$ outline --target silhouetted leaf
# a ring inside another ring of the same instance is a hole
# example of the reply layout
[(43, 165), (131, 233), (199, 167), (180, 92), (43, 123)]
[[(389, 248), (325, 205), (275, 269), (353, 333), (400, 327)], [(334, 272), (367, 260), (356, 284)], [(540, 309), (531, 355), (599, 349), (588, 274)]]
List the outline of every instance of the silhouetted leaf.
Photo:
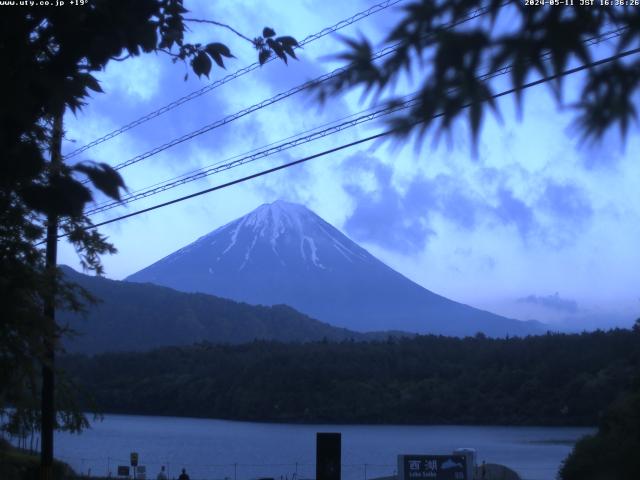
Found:
[(211, 60), (208, 55), (201, 51), (199, 51), (191, 61), (191, 65), (193, 70), (198, 76), (204, 75), (208, 77), (211, 69)]
[(271, 55), (271, 51), (267, 49), (261, 49), (259, 53), (259, 61), (260, 65), (262, 65), (269, 59)]
[(290, 36), (282, 36), (275, 39), (275, 40), (280, 43), (284, 46), (295, 47), (299, 47), (299, 45), (295, 38), (294, 38)]
[(219, 43), (210, 43), (205, 47), (205, 51), (210, 55), (219, 67), (225, 68), (224, 63), (222, 58), (223, 56), (231, 58), (234, 58), (229, 49), (226, 45)]
[(205, 47), (205, 51), (211, 55), (217, 54), (229, 58), (236, 58), (232, 54), (227, 46), (221, 43), (210, 43)]
[(73, 167), (73, 169), (82, 173), (86, 174), (94, 185), (94, 186), (114, 200), (120, 200), (120, 188), (126, 188), (122, 178), (118, 172), (108, 165), (104, 163), (95, 164), (91, 163), (82, 163)]
[(92, 200), (92, 197), (89, 189), (71, 177), (65, 176), (54, 178), (52, 185), (52, 202), (60, 216), (77, 216), (81, 215), (85, 204)]
[(286, 53), (293, 58), (297, 60), (293, 47), (298, 45), (296, 40), (291, 37), (279, 37), (274, 40), (279, 44), (280, 44)]
[(29, 208), (45, 214), (53, 214), (65, 217), (82, 215), (84, 205), (92, 199), (90, 191), (83, 184), (68, 176), (56, 176), (52, 180), (50, 185), (30, 185), (23, 189), (22, 196)]
[(275, 36), (276, 32), (271, 28), (269, 27), (265, 27), (263, 30), (262, 36), (265, 38), (269, 38)]
[(633, 96), (639, 85), (640, 71), (640, 62), (628, 66), (618, 61), (600, 68), (593, 73), (584, 85), (580, 102), (573, 106), (581, 111), (578, 117), (578, 128), (581, 132), (583, 140), (592, 139), (599, 140), (610, 127), (618, 123), (622, 137), (626, 136), (630, 122), (638, 118)]
[(158, 42), (157, 39), (157, 31), (155, 25), (146, 25), (142, 30), (140, 34), (140, 38), (143, 51), (148, 53), (153, 51), (156, 47)]
[(99, 84), (99, 83), (92, 75), (88, 74), (80, 74), (81, 80), (84, 81), (87, 87), (92, 90), (99, 93), (103, 93), (103, 91)]
[(287, 62), (287, 58), (283, 47), (279, 43), (272, 39), (267, 39), (267, 43), (270, 48), (275, 52), (278, 57), (282, 59), (286, 64)]
[(210, 53), (211, 58), (215, 61), (218, 66), (222, 68), (225, 68), (224, 63), (220, 54), (216, 53)]

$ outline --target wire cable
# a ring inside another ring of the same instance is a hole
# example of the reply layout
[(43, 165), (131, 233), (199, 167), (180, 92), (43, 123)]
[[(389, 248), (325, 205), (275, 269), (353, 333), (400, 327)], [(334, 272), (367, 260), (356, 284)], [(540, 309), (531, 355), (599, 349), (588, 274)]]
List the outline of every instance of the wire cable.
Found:
[[(63, 158), (68, 159), (76, 156), (95, 146), (107, 141), (152, 119), (160, 116), (185, 103), (195, 99), (223, 85), (260, 67), (260, 62), (255, 62), (232, 73), (198, 90), (192, 92), (160, 108), (98, 138), (66, 154)], [(353, 24), (376, 13), (399, 3), (404, 0), (386, 0), (371, 7), (320, 31), (304, 38), (299, 44), (299, 48), (316, 40)], [(277, 57), (270, 57), (265, 63), (275, 60)]]
[(86, 211), (85, 215), (92, 215), (159, 193), (196, 180), (270, 156), (300, 145), (308, 143), (356, 126), (410, 107), (415, 102), (414, 98), (396, 106), (383, 108), (373, 112), (356, 118), (321, 130), (316, 129), (310, 134), (296, 138), (287, 142), (277, 143), (268, 148), (247, 154), (229, 162), (218, 162), (212, 166), (196, 171), (190, 175), (185, 175), (172, 180), (166, 181), (128, 196), (119, 201), (110, 201), (105, 204)]
[[(384, 137), (397, 132), (397, 129), (391, 129), (305, 157), (231, 181), (165, 202), (89, 226), (81, 227), (82, 231), (96, 228), (158, 209), (235, 185), (313, 160), (360, 144)], [(556, 74), (547, 76), (520, 86), (508, 89), (485, 98), (481, 102), (499, 98), (520, 91), (560, 78), (608, 63), (640, 52), (640, 48), (624, 51), (597, 61), (584, 64), (574, 68), (568, 69)], [(461, 106), (460, 109), (465, 109), (478, 102), (472, 102)], [(432, 119), (440, 117), (445, 113), (440, 113), (433, 116)], [(63, 238), (67, 234), (63, 234), (57, 238)], [(415, 125), (423, 122), (418, 121), (413, 124)]]
[[(314, 141), (364, 123), (369, 122), (411, 107), (417, 101), (417, 97), (412, 94), (404, 97), (404, 101), (392, 106), (370, 108), (344, 118), (345, 121), (337, 120), (279, 141), (269, 144), (261, 149), (255, 149), (243, 154), (237, 155), (204, 167), (133, 192), (119, 201), (108, 201), (85, 212), (86, 215), (94, 215), (165, 191), (250, 162), (276, 154), (294, 147)], [(608, 31), (598, 36), (586, 40), (584, 44), (591, 45), (603, 42), (620, 35), (626, 29), (622, 28), (616, 30)], [(478, 76), (479, 81), (487, 81), (510, 72), (514, 69), (511, 65)], [(550, 53), (546, 53), (540, 57), (544, 62), (548, 60)], [(365, 114), (375, 108), (379, 109)]]
[(120, 204), (127, 201), (128, 198), (145, 190), (149, 189), (196, 174), (210, 168), (235, 159), (258, 152), (274, 145), (293, 139), (302, 135), (309, 134), (319, 129), (341, 122), (351, 119), (363, 113), (374, 109), (379, 106), (375, 105), (362, 111), (353, 113), (349, 115), (312, 128), (269, 143), (240, 154), (237, 154), (222, 160), (213, 163), (184, 173), (130, 192), (129, 191), (127, 196), (119, 201), (106, 200), (97, 204), (96, 207), (101, 207), (107, 204), (112, 203)]
[[(340, 68), (299, 85), (223, 118), (192, 132), (179, 137), (129, 159), (113, 167), (117, 171), (144, 160), (175, 146), (234, 121), (261, 109), (279, 102), (300, 92), (336, 77), (350, 69), (352, 64)], [(484, 15), (490, 11), (490, 6), (476, 8), (465, 18), (444, 25), (440, 28), (450, 29)], [(372, 54), (372, 60), (376, 60), (392, 53), (402, 46), (404, 42), (398, 42)], [(513, 1), (508, 0), (503, 6)], [(82, 183), (90, 183), (88, 179)]]

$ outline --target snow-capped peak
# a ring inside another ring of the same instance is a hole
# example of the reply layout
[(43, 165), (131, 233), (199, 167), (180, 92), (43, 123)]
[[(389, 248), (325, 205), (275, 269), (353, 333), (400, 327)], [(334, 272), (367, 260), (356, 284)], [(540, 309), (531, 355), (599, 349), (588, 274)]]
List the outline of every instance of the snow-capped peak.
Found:
[(352, 262), (356, 258), (367, 259), (368, 255), (360, 248), (337, 231), (305, 206), (281, 200), (262, 205), (243, 217), (228, 225), (230, 232), (230, 240), (223, 254), (236, 246), (240, 234), (246, 237), (249, 231), (251, 240), (243, 242), (244, 254), (244, 259), (239, 268), (243, 269), (250, 260), (252, 252), (259, 244), (267, 242), (271, 250), (280, 260), (283, 265), (287, 263), (284, 258), (286, 252), (290, 263), (292, 250), (297, 250), (300, 260), (321, 269), (327, 268), (323, 262), (322, 257), (328, 255), (327, 246)]
[(193, 243), (129, 277), (130, 281), (151, 282), (190, 292), (204, 292), (251, 303), (265, 305), (288, 304), (313, 317), (355, 330), (401, 330), (421, 332), (434, 331), (449, 334), (464, 334), (479, 331), (482, 322), (492, 327), (485, 333), (509, 331), (508, 320), (456, 303), (434, 294), (413, 283), (384, 264), (306, 207), (284, 200), (264, 205), (202, 237)]
[[(175, 261), (176, 257), (186, 254), (195, 249), (203, 248), (211, 251), (215, 264), (225, 259), (235, 258), (237, 262), (236, 268), (240, 271), (248, 267), (254, 257), (255, 252), (259, 251), (259, 257), (263, 260), (267, 248), (282, 267), (290, 268), (292, 263), (297, 264), (302, 263), (320, 269), (331, 269), (337, 257), (352, 263), (356, 261), (371, 261), (372, 257), (365, 251), (305, 206), (282, 200), (278, 200), (271, 203), (263, 204), (247, 214), (209, 233), (163, 260), (167, 262)], [(211, 265), (211, 272), (215, 271), (217, 266)]]

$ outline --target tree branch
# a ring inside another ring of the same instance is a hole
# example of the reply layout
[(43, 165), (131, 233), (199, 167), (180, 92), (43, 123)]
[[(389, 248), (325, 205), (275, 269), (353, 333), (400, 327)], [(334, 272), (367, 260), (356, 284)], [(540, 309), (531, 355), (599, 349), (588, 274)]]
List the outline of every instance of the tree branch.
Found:
[(117, 58), (119, 57), (110, 57), (110, 59), (116, 61), (120, 62), (125, 60), (129, 58), (131, 58), (131, 54), (127, 54), (127, 55)]
[(184, 18), (183, 20), (185, 21), (199, 23), (206, 23), (211, 24), (225, 28), (227, 28), (238, 36), (255, 46), (255, 42), (251, 39), (236, 30), (232, 27), (226, 24), (217, 21), (200, 19)]
[(159, 51), (168, 55), (176, 59), (183, 60), (185, 59), (180, 56), (181, 55), (171, 52), (170, 50), (158, 48), (157, 51)]

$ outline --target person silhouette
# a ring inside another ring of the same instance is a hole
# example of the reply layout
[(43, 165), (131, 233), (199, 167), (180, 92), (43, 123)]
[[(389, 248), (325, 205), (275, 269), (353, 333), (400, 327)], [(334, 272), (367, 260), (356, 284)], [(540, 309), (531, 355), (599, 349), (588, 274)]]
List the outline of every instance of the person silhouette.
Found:
[(165, 471), (165, 466), (161, 466), (161, 469), (156, 478), (156, 480), (166, 480), (168, 479), (167, 475)]
[(190, 478), (188, 474), (186, 473), (186, 469), (184, 468), (182, 468), (182, 473), (179, 475), (178, 480), (190, 480)]

